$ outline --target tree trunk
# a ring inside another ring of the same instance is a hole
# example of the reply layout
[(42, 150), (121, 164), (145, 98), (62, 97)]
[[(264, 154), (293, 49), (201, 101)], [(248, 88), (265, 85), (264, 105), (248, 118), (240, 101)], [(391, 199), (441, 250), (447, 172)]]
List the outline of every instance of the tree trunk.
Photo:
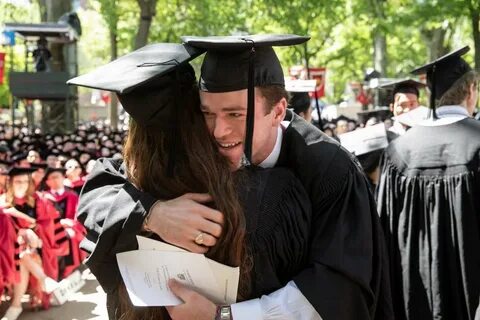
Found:
[[(110, 112), (109, 116), (110, 120), (110, 125), (111, 127), (115, 132), (118, 128), (118, 99), (116, 94), (112, 92), (111, 95), (110, 108)], [(117, 38), (117, 34), (116, 30), (110, 30), (110, 37), (111, 55), (111, 59), (112, 61), (116, 59), (117, 59), (118, 53)]]
[(439, 28), (435, 29), (424, 29), (421, 31), (423, 40), (426, 44), (428, 51), (429, 61), (432, 61), (445, 54), (448, 53), (449, 50), (447, 46), (445, 46), (445, 38), (447, 33), (447, 29)]
[(387, 74), (387, 39), (385, 31), (382, 27), (382, 24), (385, 20), (385, 0), (373, 0), (370, 4), (373, 10), (374, 17), (377, 24), (373, 32), (373, 41), (374, 55), (373, 59), (374, 65), (374, 69), (380, 73), (384, 78)]
[(140, 8), (140, 16), (139, 27), (136, 36), (135, 41), (135, 45), (134, 49), (138, 49), (146, 45), (148, 41), (148, 37), (151, 24), (152, 20), (156, 13), (156, 8), (157, 0), (136, 0)]
[(42, 22), (46, 22), (47, 20), (47, 8), (46, 1), (48, 0), (38, 0), (40, 15), (40, 17)]
[(470, 14), (471, 18), (472, 28), (474, 43), (475, 54), (474, 58), (475, 62), (475, 69), (480, 72), (480, 6), (476, 9), (471, 2), (470, 8)]
[(376, 30), (374, 37), (374, 69), (381, 73), (382, 77), (385, 77), (387, 73), (387, 40), (385, 34), (379, 30)]

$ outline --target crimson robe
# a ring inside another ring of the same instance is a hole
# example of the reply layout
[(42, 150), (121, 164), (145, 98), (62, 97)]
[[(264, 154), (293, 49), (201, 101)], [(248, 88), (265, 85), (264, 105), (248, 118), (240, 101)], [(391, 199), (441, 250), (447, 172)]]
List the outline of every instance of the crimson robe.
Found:
[(66, 264), (65, 268), (60, 276), (61, 278), (65, 278), (78, 268), (78, 267), (86, 257), (86, 253), (79, 249), (80, 242), (84, 239), (86, 232), (83, 226), (76, 218), (79, 197), (75, 192), (67, 189), (65, 189), (64, 193), (60, 195), (54, 193), (50, 190), (46, 192), (55, 200), (56, 207), (60, 214), (58, 221), (60, 222), (60, 219), (68, 219), (73, 223), (73, 227), (69, 228), (75, 232), (73, 237), (68, 236), (70, 251), (68, 257), (66, 257)]

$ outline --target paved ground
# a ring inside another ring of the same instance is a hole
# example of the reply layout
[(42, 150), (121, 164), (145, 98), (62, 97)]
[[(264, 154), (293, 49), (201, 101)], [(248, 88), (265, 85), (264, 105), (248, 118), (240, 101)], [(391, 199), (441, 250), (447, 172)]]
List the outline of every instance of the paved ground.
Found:
[[(56, 307), (52, 307), (48, 310), (35, 312), (24, 310), (24, 311), (18, 320), (103, 320), (108, 319), (105, 304), (105, 295), (95, 278), (88, 270), (83, 272), (83, 276), (86, 281), (86, 283), (80, 291), (71, 296), (67, 302), (64, 305)], [(0, 306), (0, 316), (4, 314), (6, 306), (4, 304)]]

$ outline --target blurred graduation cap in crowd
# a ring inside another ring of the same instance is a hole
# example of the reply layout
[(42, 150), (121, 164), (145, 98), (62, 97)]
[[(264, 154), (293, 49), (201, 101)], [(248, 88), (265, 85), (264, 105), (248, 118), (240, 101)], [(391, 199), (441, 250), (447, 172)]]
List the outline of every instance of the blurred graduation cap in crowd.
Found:
[(354, 120), (342, 114), (336, 118), (331, 120), (331, 124), (332, 123), (336, 125), (339, 121), (348, 121), (346, 122), (354, 121)]
[(13, 162), (6, 160), (1, 160), (0, 158), (0, 165), (6, 166), (10, 166), (14, 163)]
[(380, 158), (383, 151), (388, 145), (387, 134), (384, 123), (378, 124), (339, 135), (338, 137), (342, 146), (350, 152), (356, 155), (362, 166), (367, 173), (372, 172), (379, 164)]
[(45, 164), (44, 162), (42, 163), (32, 163), (31, 162), (30, 167), (36, 170), (43, 169), (45, 170), (48, 166), (46, 162)]
[(289, 107), (292, 108), (295, 113), (299, 115), (303, 112), (303, 113), (307, 112), (311, 104), (311, 99), (309, 93), (315, 91), (316, 84), (316, 80), (295, 80), (285, 79), (285, 88), (290, 95), (289, 103)]
[(286, 79), (285, 82), (285, 88), (288, 92), (292, 93), (299, 92), (306, 92), (306, 93), (315, 91), (316, 85), (316, 80), (312, 80), (292, 79)]
[(391, 91), (391, 101), (393, 102), (394, 97), (398, 93), (411, 94), (415, 94), (418, 98), (420, 91), (418, 90), (425, 88), (426, 84), (413, 79), (408, 78), (390, 82), (379, 86), (379, 88)]
[(55, 168), (53, 167), (47, 167), (45, 171), (45, 174), (43, 180), (47, 180), (49, 175), (51, 175), (53, 173), (58, 172), (64, 175), (65, 175), (66, 171), (66, 169), (62, 167)]
[(144, 126), (154, 126), (165, 127), (172, 123), (172, 117), (177, 106), (176, 99), (171, 98), (176, 95), (176, 82), (195, 81), (194, 69), (187, 63), (205, 51), (185, 44), (161, 43), (146, 46), (119, 58), (86, 74), (72, 79), (67, 82), (69, 84), (110, 91), (117, 93), (118, 97), (124, 108), (135, 121)]
[(207, 51), (201, 69), (199, 84), (200, 90), (208, 92), (227, 92), (248, 89), (246, 133), (244, 151), (246, 159), (251, 163), (255, 102), (254, 87), (272, 85), (286, 86), (283, 71), (276, 54), (272, 47), (297, 45), (308, 41), (311, 37), (283, 34), (267, 34), (261, 35), (217, 36), (200, 37), (192, 36), (182, 36), (182, 41), (194, 47)]
[(20, 152), (22, 153), (18, 153), (12, 156), (11, 159), (14, 163), (21, 162), (19, 161), (25, 160), (27, 159), (28, 153), (24, 152)]
[(10, 168), (7, 173), (8, 176), (12, 177), (20, 175), (29, 174), (30, 174), (37, 170), (36, 169), (27, 167), (22, 167), (14, 166)]
[(386, 148), (388, 144), (385, 126), (383, 123), (364, 128), (359, 129), (339, 135), (340, 142), (342, 146), (350, 152), (357, 156), (369, 153), (370, 152)]
[(368, 68), (365, 70), (364, 81), (364, 82), (368, 82), (373, 79), (376, 79), (381, 77), (381, 73), (378, 71), (372, 68)]
[(12, 162), (4, 160), (0, 160), (0, 174), (2, 175), (6, 175), (8, 171), (8, 169), (12, 164)]
[(392, 117), (393, 113), (391, 112), (389, 108), (381, 108), (373, 110), (358, 112), (357, 114), (359, 123), (366, 124), (368, 120), (372, 119), (370, 118), (375, 118), (377, 122), (382, 122)]
[(7, 145), (5, 144), (0, 144), (0, 153), (4, 154), (5, 153), (9, 152), (9, 149)]
[(441, 98), (446, 91), (459, 79), (466, 73), (472, 70), (472, 69), (465, 60), (461, 57), (470, 50), (469, 46), (464, 47), (449, 53), (431, 62), (412, 71), (411, 73), (417, 75), (422, 74), (426, 74), (427, 78), (427, 85), (430, 90), (430, 108), (432, 108), (432, 114), (434, 119), (438, 118), (435, 111), (435, 101)]

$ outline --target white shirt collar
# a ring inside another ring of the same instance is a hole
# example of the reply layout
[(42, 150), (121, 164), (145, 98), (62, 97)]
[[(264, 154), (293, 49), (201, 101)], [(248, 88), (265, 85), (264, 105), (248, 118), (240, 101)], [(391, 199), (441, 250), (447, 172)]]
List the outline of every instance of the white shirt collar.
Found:
[(62, 189), (55, 190), (51, 189), (51, 193), (53, 194), (57, 193), (59, 196), (63, 195), (64, 191), (65, 193), (65, 188), (60, 188)]
[(466, 118), (470, 117), (467, 110), (463, 106), (455, 105), (449, 105), (445, 106), (437, 107), (436, 112), (438, 119), (434, 121), (432, 119), (428, 119), (420, 123), (420, 125), (425, 126), (438, 126), (451, 124), (462, 120)]
[[(265, 168), (273, 168), (276, 164), (278, 160), (280, 154), (282, 141), (283, 137), (283, 131), (282, 126), (286, 127), (288, 127), (289, 122), (285, 121), (283, 121), (281, 125), (277, 128), (277, 136), (274, 148), (273, 149), (269, 156), (263, 161), (259, 164), (260, 167)], [(284, 123), (288, 124), (285, 126)]]
[(406, 129), (405, 128), (401, 123), (396, 120), (394, 120), (393, 126), (388, 129), (390, 131), (395, 133), (399, 135), (402, 135), (406, 133)]

